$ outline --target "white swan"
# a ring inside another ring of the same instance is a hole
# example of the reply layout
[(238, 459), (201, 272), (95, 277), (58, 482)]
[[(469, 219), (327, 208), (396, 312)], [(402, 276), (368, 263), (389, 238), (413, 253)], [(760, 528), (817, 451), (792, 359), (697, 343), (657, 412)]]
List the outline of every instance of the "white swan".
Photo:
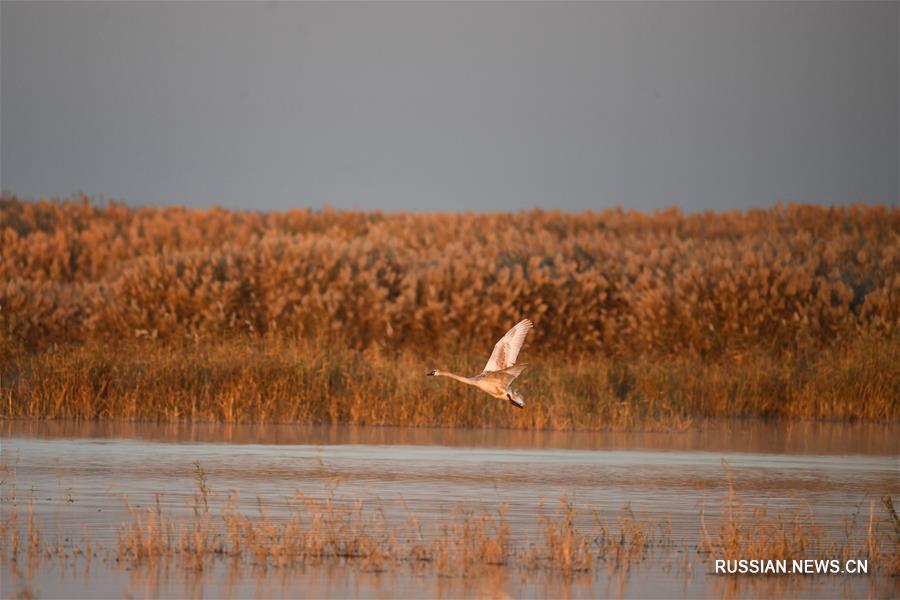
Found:
[(489, 360), (480, 374), (472, 377), (466, 377), (435, 369), (426, 374), (430, 376), (442, 376), (451, 378), (476, 387), (496, 398), (509, 400), (512, 404), (520, 408), (524, 407), (525, 403), (521, 394), (510, 387), (511, 383), (526, 368), (525, 364), (515, 365), (515, 361), (529, 331), (534, 325), (529, 319), (523, 319), (509, 330), (496, 344)]

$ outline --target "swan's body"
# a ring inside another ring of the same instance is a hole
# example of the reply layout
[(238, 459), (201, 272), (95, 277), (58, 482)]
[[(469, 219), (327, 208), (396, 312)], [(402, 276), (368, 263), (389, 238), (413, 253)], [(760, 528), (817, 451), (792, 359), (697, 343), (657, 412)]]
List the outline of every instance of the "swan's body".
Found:
[(529, 330), (533, 327), (533, 323), (528, 319), (523, 319), (509, 330), (496, 344), (490, 358), (481, 373), (472, 377), (459, 376), (453, 373), (436, 370), (432, 370), (428, 375), (447, 377), (476, 387), (496, 398), (508, 400), (517, 407), (523, 408), (525, 404), (522, 395), (510, 387), (513, 380), (520, 375), (525, 368), (525, 364), (515, 365), (516, 359)]

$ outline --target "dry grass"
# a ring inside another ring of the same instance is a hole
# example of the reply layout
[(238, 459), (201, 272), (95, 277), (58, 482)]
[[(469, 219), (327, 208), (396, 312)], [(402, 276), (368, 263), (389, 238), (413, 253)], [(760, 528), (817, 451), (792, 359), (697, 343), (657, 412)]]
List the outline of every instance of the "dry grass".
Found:
[(695, 567), (708, 572), (716, 559), (806, 560), (811, 559), (867, 559), (869, 573), (882, 579), (900, 576), (900, 520), (889, 496), (847, 517), (842, 535), (817, 523), (812, 513), (772, 515), (763, 507), (744, 505), (729, 485), (724, 513), (709, 524), (702, 510), (694, 530), (702, 532), (698, 542), (689, 528), (686, 539), (674, 538), (670, 527), (640, 519), (626, 507), (612, 523), (588, 507), (580, 507), (564, 493), (556, 509), (541, 508), (535, 515), (534, 537), (515, 537), (507, 520), (507, 504), (492, 512), (478, 512), (462, 504), (452, 507), (449, 519), (433, 518), (424, 527), (412, 512), (388, 518), (379, 501), (336, 497), (333, 487), (328, 497), (316, 500), (296, 492), (286, 511), (270, 517), (260, 502), (253, 511), (232, 494), (225, 499), (213, 492), (203, 467), (195, 464), (195, 493), (186, 507), (164, 509), (160, 497), (149, 509), (127, 506), (130, 517), (120, 525), (113, 545), (94, 543), (87, 527), (80, 536), (57, 530), (55, 539), (45, 533), (30, 503), (11, 501), (0, 522), (0, 562), (30, 589), (31, 581), (51, 564), (90, 571), (92, 560), (102, 568), (125, 569), (151, 577), (208, 574), (223, 563), (238, 574), (243, 566), (271, 577), (313, 567), (335, 566), (345, 571), (383, 573), (409, 567), (416, 576), (473, 580), (502, 572), (522, 580), (549, 575), (565, 579), (580, 575), (623, 573), (648, 560), (664, 565), (680, 563), (688, 580)]
[(785, 515), (772, 515), (766, 507), (745, 506), (735, 493), (729, 464), (722, 459), (728, 481), (725, 514), (712, 534), (707, 527), (702, 510), (700, 517), (704, 537), (698, 547), (699, 552), (727, 560), (803, 560), (812, 557), (829, 557), (845, 562), (850, 559), (866, 559), (891, 575), (900, 575), (900, 521), (890, 496), (883, 496), (879, 507), (874, 500), (870, 501), (867, 515), (858, 510), (845, 518), (845, 526), (842, 540), (829, 535), (816, 521), (811, 508), (806, 513)]
[(844, 349), (824, 348), (820, 353), (780, 359), (764, 353), (749, 355), (740, 362), (707, 362), (689, 357), (641, 358), (626, 361), (597, 354), (571, 361), (558, 355), (532, 361), (520, 380), (528, 404), (525, 410), (515, 410), (470, 388), (423, 376), (429, 366), (438, 365), (463, 372), (479, 370), (484, 360), (482, 353), (431, 359), (406, 351), (391, 353), (374, 349), (360, 351), (337, 346), (326, 351), (312, 343), (272, 340), (236, 341), (173, 346), (144, 340), (111, 347), (95, 345), (12, 355), (0, 361), (0, 415), (15, 418), (123, 419), (165, 421), (277, 422), (431, 426), (503, 427), (527, 429), (683, 429), (702, 419), (724, 417), (796, 417), (887, 421), (898, 417), (900, 342), (873, 337), (862, 337)]
[[(770, 210), (686, 216), (674, 209), (649, 215), (615, 210), (575, 215), (536, 211), (512, 214), (385, 214), (323, 210), (268, 213), (96, 206), (86, 200), (29, 202), (6, 196), (0, 204), (0, 416), (326, 422), (510, 426), (526, 428), (679, 427), (704, 417), (745, 416), (896, 420), (900, 404), (900, 211), (886, 207), (776, 207)], [(418, 376), (431, 366), (477, 372), (496, 338), (522, 315), (532, 317), (536, 326), (524, 350), (529, 409), (515, 413), (464, 390), (438, 385)]]
[(863, 328), (881, 332), (897, 330), (900, 305), (900, 211), (885, 207), (824, 208), (801, 205), (762, 211), (684, 216), (675, 209), (651, 215), (617, 211), (576, 214), (541, 212), (487, 215), (401, 214), (297, 211), (267, 214), (208, 210), (97, 207), (85, 202), (25, 202), (6, 196), (0, 205), (2, 334), (7, 341), (35, 346), (96, 338), (119, 339), (143, 335), (178, 339), (250, 333), (316, 339), (333, 336), (353, 346), (412, 347), (428, 352), (447, 347), (488, 346), (505, 323), (527, 313), (536, 323), (533, 340), (538, 348), (580, 353), (602, 350), (608, 354), (657, 352), (740, 353), (760, 347), (791, 348), (805, 339), (833, 341)]
[[(552, 567), (564, 571), (586, 571), (592, 569), (594, 556), (592, 539), (599, 542), (601, 547), (607, 547), (611, 541), (605, 528), (596, 536), (587, 534), (576, 527), (577, 510), (574, 504), (564, 495), (560, 500), (562, 511), (561, 518), (555, 519), (539, 516), (538, 521), (542, 534), (542, 544), (526, 544), (523, 562), (530, 568), (541, 564), (542, 560), (547, 561)], [(618, 546), (622, 547), (625, 538), (624, 533)]]
[[(555, 514), (537, 516), (538, 539), (521, 543), (511, 540), (505, 505), (495, 513), (478, 513), (456, 506), (451, 521), (427, 533), (392, 526), (376, 504), (374, 509), (361, 501), (339, 503), (332, 499), (316, 502), (305, 498), (293, 515), (284, 520), (238, 516), (226, 507), (220, 518), (200, 517), (183, 521), (167, 519), (159, 508), (134, 513), (134, 520), (120, 530), (117, 558), (137, 562), (164, 557), (181, 559), (184, 564), (202, 568), (204, 561), (220, 556), (243, 557), (258, 565), (289, 567), (345, 559), (366, 570), (385, 570), (398, 563), (430, 564), (439, 575), (465, 575), (486, 567), (500, 566), (528, 571), (548, 570), (566, 573), (595, 570), (599, 560), (623, 567), (694, 545), (684, 540), (673, 540), (661, 525), (639, 521), (626, 509), (612, 526), (595, 516), (594, 525), (586, 528), (577, 524), (578, 508), (564, 495)], [(900, 575), (900, 538), (888, 504), (869, 506), (868, 515), (848, 515), (843, 540), (832, 536), (809, 514), (772, 515), (763, 507), (746, 507), (731, 493), (727, 512), (714, 527), (716, 533), (696, 544), (696, 551), (709, 559), (803, 560), (808, 558), (867, 559), (873, 572)], [(700, 513), (701, 527), (705, 529), (705, 516)]]
[(556, 512), (543, 510), (536, 516), (538, 536), (518, 542), (511, 536), (504, 505), (494, 513), (478, 513), (458, 505), (447, 523), (433, 522), (426, 531), (412, 515), (405, 524), (391, 523), (378, 503), (335, 498), (314, 501), (297, 493), (288, 516), (268, 517), (262, 509), (255, 518), (239, 511), (237, 499), (231, 496), (218, 513), (201, 509), (209, 492), (203, 481), (188, 516), (172, 516), (158, 504), (150, 509), (129, 508), (131, 520), (120, 525), (114, 548), (91, 542), (88, 531), (80, 542), (68, 533), (65, 542), (46, 539), (29, 505), (27, 524), (23, 531), (15, 508), (0, 523), (0, 560), (15, 564), (24, 560), (34, 572), (43, 561), (105, 560), (107, 564), (133, 567), (162, 564), (194, 571), (206, 571), (215, 560), (228, 560), (262, 568), (288, 569), (335, 563), (365, 571), (385, 572), (403, 564), (447, 577), (477, 576), (485, 570), (501, 568), (528, 574), (543, 572), (570, 574), (608, 568), (625, 569), (646, 559), (669, 561), (683, 551), (694, 552), (711, 565), (716, 558), (779, 560), (828, 558), (868, 560), (870, 573), (900, 575), (900, 528), (889, 497), (878, 509), (874, 503), (863, 520), (851, 514), (843, 540), (831, 537), (810, 515), (769, 515), (763, 508), (745, 507), (730, 493), (728, 512), (709, 531), (702, 511), (698, 523), (705, 536), (699, 543), (672, 538), (671, 532), (658, 524), (639, 521), (627, 508), (612, 526), (595, 513), (592, 526), (579, 525), (578, 508), (564, 495)]

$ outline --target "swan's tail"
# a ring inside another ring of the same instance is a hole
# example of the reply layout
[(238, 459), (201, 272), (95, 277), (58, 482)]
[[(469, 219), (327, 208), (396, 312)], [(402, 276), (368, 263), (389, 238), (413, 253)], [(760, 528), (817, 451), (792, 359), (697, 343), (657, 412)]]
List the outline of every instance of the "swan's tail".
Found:
[(523, 397), (520, 392), (513, 390), (508, 390), (507, 397), (512, 404), (519, 408), (525, 408), (525, 402)]

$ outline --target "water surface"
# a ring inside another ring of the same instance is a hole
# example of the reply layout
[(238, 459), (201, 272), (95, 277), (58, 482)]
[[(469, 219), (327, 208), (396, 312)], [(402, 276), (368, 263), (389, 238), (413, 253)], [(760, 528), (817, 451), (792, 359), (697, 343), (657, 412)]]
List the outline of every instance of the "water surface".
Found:
[(445, 523), (460, 504), (475, 511), (494, 511), (507, 503), (507, 518), (516, 541), (537, 534), (535, 515), (556, 512), (561, 494), (576, 502), (583, 519), (615, 519), (626, 511), (642, 522), (663, 523), (683, 548), (665, 560), (649, 560), (623, 570), (606, 566), (590, 574), (565, 577), (546, 573), (523, 578), (511, 569), (498, 569), (474, 582), (446, 579), (400, 566), (386, 573), (363, 573), (333, 565), (273, 574), (221, 563), (201, 575), (141, 573), (95, 563), (89, 573), (46, 563), (30, 580), (14, 565), (3, 563), (3, 597), (18, 594), (26, 583), (37, 596), (235, 596), (500, 596), (673, 596), (726, 595), (848, 596), (893, 594), (897, 582), (878, 576), (829, 576), (732, 578), (714, 575), (694, 549), (702, 534), (698, 517), (701, 510), (712, 523), (722, 514), (730, 488), (745, 505), (764, 507), (773, 514), (802, 513), (811, 516), (837, 538), (851, 515), (866, 515), (884, 494), (900, 498), (899, 427), (803, 423), (780, 426), (757, 423), (725, 423), (698, 431), (671, 433), (588, 433), (294, 426), (166, 425), (128, 423), (7, 422), (0, 424), (4, 469), (3, 482), (4, 514), (31, 501), (36, 518), (51, 532), (91, 531), (92, 540), (115, 545), (118, 524), (130, 519), (123, 498), (136, 508), (159, 504), (172, 514), (188, 513), (196, 493), (196, 464), (207, 474), (213, 508), (236, 496), (242, 511), (275, 519), (286, 515), (297, 496), (350, 502), (358, 497), (376, 503), (389, 519), (401, 523), (413, 514), (424, 524)]

